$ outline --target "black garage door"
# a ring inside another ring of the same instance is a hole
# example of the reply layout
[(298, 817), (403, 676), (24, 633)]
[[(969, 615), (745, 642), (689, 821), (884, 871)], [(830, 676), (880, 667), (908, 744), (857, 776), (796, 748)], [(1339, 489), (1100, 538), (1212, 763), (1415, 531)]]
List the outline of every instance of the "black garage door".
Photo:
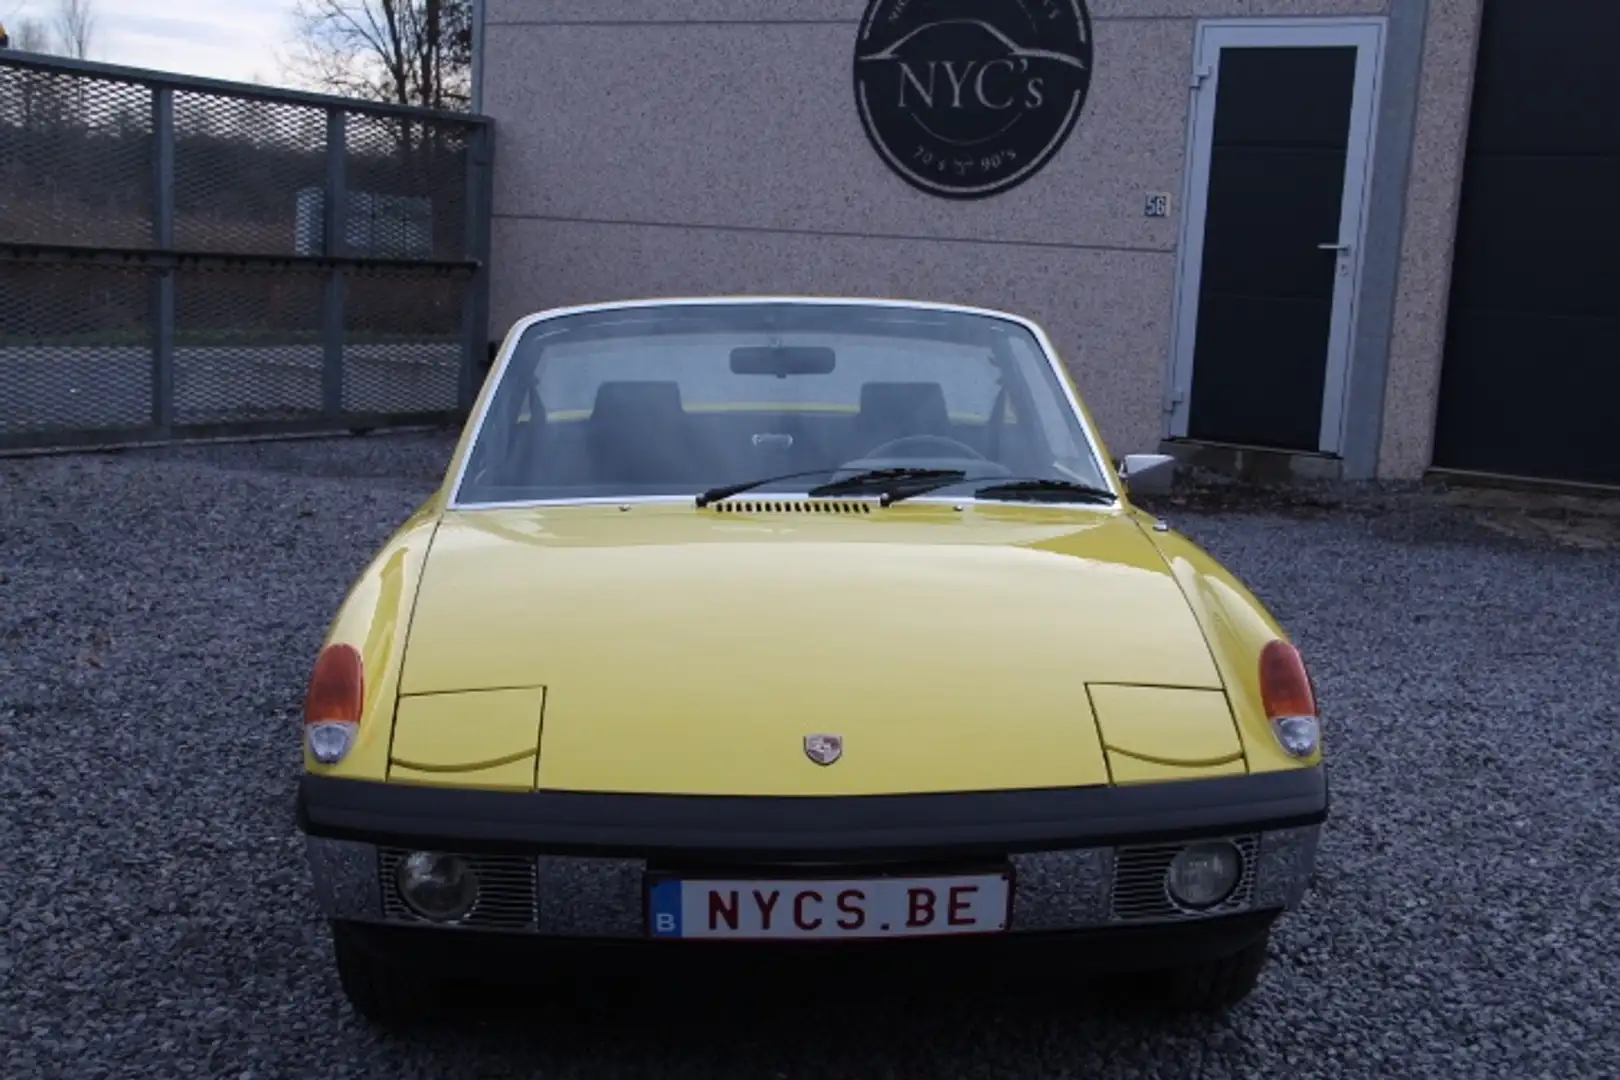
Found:
[(1434, 457), (1438, 467), (1611, 484), (1620, 483), (1620, 0), (1487, 0), (1464, 178)]

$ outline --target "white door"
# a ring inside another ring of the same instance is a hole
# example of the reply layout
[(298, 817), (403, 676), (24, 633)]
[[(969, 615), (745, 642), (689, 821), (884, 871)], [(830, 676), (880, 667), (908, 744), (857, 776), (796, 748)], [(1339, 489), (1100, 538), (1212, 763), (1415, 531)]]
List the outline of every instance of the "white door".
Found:
[(1382, 18), (1349, 20), (1251, 20), (1201, 23), (1196, 50), (1171, 375), (1166, 402), (1168, 436), (1295, 451), (1340, 452), (1384, 31)]

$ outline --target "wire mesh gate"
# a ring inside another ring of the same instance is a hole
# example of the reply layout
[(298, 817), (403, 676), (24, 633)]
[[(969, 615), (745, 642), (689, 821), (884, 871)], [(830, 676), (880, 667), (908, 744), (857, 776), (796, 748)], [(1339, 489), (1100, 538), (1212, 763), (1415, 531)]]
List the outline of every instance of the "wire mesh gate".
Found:
[(0, 53), (0, 451), (453, 422), (472, 404), (487, 347), (487, 285), (492, 127), (486, 118), (383, 105), (39, 56)]

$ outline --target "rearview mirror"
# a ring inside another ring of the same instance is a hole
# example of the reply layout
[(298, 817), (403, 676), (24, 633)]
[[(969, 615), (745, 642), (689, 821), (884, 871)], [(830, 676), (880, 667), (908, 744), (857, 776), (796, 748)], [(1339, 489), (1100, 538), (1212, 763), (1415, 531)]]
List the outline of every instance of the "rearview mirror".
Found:
[(1130, 491), (1138, 493), (1164, 493), (1171, 490), (1174, 478), (1174, 468), (1177, 459), (1170, 455), (1160, 454), (1135, 454), (1126, 456), (1119, 465), (1118, 472)]
[(793, 375), (828, 374), (834, 370), (836, 362), (835, 352), (832, 348), (821, 346), (752, 346), (733, 349), (730, 354), (730, 368), (733, 373), (747, 375), (767, 375), (783, 378)]

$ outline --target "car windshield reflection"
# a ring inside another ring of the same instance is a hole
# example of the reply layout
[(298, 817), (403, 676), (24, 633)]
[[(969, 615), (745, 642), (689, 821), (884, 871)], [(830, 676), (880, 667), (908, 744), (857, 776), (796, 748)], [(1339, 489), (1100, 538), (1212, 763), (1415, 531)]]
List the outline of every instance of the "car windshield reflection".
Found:
[(960, 498), (1001, 478), (1044, 479), (1107, 488), (1098, 456), (1039, 339), (1018, 322), (972, 311), (872, 304), (787, 301), (633, 306), (568, 313), (531, 323), (517, 341), (477, 431), (456, 494), (456, 505), (692, 496), (741, 483), (760, 494), (800, 494), (850, 474), (876, 469), (959, 470), (962, 480), (934, 492)]

